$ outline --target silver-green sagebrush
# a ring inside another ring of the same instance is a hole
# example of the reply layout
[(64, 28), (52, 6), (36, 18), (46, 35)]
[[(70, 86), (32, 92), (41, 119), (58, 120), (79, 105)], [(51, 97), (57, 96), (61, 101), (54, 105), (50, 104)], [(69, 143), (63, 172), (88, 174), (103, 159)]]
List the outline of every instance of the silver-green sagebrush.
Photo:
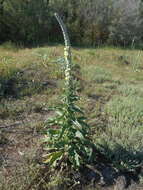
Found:
[(93, 158), (93, 148), (92, 150), (93, 145), (89, 137), (89, 127), (85, 121), (86, 119), (83, 112), (75, 103), (79, 98), (75, 89), (73, 85), (72, 68), (71, 61), (71, 49), (70, 42), (66, 27), (61, 19), (56, 12), (55, 16), (62, 30), (64, 38), (65, 44), (64, 52), (65, 68), (65, 86), (63, 94), (62, 103), (55, 107), (56, 116), (48, 119), (45, 126), (46, 128), (46, 134), (44, 139), (45, 145), (45, 149), (47, 153), (44, 157), (44, 162), (51, 166), (55, 166), (65, 164), (63, 165), (74, 167), (72, 168), (78, 169), (82, 166), (91, 162)]

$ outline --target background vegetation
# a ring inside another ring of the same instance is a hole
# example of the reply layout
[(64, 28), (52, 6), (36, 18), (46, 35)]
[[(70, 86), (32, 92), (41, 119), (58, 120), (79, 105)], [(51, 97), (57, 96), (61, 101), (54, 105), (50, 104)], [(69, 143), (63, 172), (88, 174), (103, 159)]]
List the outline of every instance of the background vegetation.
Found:
[(112, 0), (67, 0), (0, 0), (0, 42), (11, 41), (17, 44), (28, 45), (36, 45), (42, 43), (47, 43), (60, 42), (62, 39), (62, 35), (59, 34), (60, 29), (55, 20), (53, 16), (55, 11), (59, 13), (63, 18), (65, 23), (68, 27), (72, 43), (78, 45), (84, 45), (95, 46), (103, 44), (110, 44), (126, 46), (132, 45), (136, 45), (142, 48), (143, 36), (143, 4), (141, 0), (125, 0), (127, 1), (120, 0), (116, 1)]

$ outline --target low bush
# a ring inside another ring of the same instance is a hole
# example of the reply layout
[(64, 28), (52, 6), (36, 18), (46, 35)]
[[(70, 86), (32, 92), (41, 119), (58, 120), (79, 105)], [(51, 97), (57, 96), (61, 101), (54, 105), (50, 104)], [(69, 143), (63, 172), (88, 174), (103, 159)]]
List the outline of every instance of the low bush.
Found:
[(134, 169), (142, 164), (143, 150), (143, 101), (142, 97), (137, 97), (132, 95), (124, 97), (120, 96), (116, 96), (107, 103), (105, 107), (105, 113), (107, 114), (108, 118), (108, 123), (106, 129), (106, 131), (102, 133), (99, 139), (99, 145), (103, 145), (105, 153), (115, 164), (115, 165), (121, 169)]
[(86, 80), (98, 83), (101, 84), (99, 83), (103, 83), (107, 81), (112, 81), (112, 77), (110, 72), (107, 71), (101, 67), (89, 66), (87, 70), (86, 66), (83, 70), (83, 76), (85, 76)]

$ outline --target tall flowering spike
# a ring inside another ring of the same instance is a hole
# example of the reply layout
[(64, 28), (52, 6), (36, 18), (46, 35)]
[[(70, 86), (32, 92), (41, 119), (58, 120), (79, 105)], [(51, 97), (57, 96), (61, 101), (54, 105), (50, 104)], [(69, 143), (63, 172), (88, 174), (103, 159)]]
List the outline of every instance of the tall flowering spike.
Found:
[(72, 87), (71, 70), (71, 49), (70, 40), (68, 35), (66, 26), (65, 25), (60, 17), (56, 12), (55, 15), (55, 16), (60, 26), (63, 33), (65, 45), (64, 52), (64, 56), (66, 64), (65, 73), (65, 78), (67, 90), (68, 89), (70, 90)]
[[(54, 14), (58, 21), (62, 30), (65, 42), (64, 54), (65, 62), (65, 87), (63, 95), (62, 103), (56, 108), (57, 114), (54, 118), (52, 118), (47, 121), (48, 127), (47, 133), (45, 139), (47, 143), (47, 148), (54, 151), (47, 153), (47, 158), (44, 162), (50, 165), (54, 163), (59, 164), (63, 161), (67, 163), (67, 167), (70, 163), (73, 168), (77, 169), (85, 163), (89, 163), (92, 157), (92, 144), (88, 138), (88, 134), (89, 128), (85, 121), (84, 113), (74, 102), (78, 100), (78, 96), (76, 94), (76, 90), (73, 86), (72, 74), (71, 69), (71, 58), (70, 43), (68, 34), (65, 26), (58, 14)], [(57, 126), (57, 129), (53, 128), (48, 126)]]
[(62, 30), (64, 38), (66, 48), (67, 47), (69, 46), (70, 48), (70, 42), (69, 37), (67, 31), (67, 29), (65, 25), (62, 20), (58, 14), (59, 13), (55, 13), (55, 16)]

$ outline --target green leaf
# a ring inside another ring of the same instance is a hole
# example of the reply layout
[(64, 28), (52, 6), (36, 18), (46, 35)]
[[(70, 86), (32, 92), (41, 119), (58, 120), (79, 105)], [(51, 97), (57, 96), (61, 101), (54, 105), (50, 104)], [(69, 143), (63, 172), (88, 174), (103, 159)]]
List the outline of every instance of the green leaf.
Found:
[(62, 138), (62, 137), (64, 133), (67, 128), (67, 125), (63, 125), (62, 128), (61, 132), (60, 133), (59, 139)]
[(87, 146), (94, 147), (94, 143), (92, 143), (92, 141), (86, 138), (85, 140), (84, 138), (84, 144)]
[(59, 141), (61, 140), (57, 140), (56, 145), (57, 148), (64, 148), (66, 144), (67, 145), (68, 144), (68, 140), (64, 139), (64, 140)]
[(82, 116), (81, 117), (77, 117), (78, 122), (79, 121), (83, 121), (86, 120), (86, 117)]
[(48, 129), (48, 133), (51, 135), (58, 135), (60, 132), (60, 130), (58, 129)]
[(91, 158), (93, 153), (93, 149), (90, 147), (85, 147), (86, 153), (88, 156), (88, 157), (89, 162)]
[(50, 161), (50, 165), (51, 165), (58, 159), (63, 155), (63, 151), (59, 152), (56, 152), (55, 155), (54, 153)]
[(74, 95), (69, 98), (73, 101), (76, 101), (80, 98), (78, 96)]
[(49, 152), (53, 152), (58, 151), (54, 148), (44, 147), (43, 150), (45, 150)]
[(86, 122), (82, 120), (78, 120), (79, 123), (83, 126), (87, 128), (89, 128), (89, 126)]
[(55, 112), (60, 116), (63, 116), (64, 113), (63, 112), (58, 110), (58, 111)]
[(71, 110), (75, 111), (73, 112), (79, 112), (77, 113), (85, 114), (83, 112), (78, 106), (74, 105), (75, 106), (72, 106)]
[(47, 158), (46, 159), (44, 162), (45, 163), (49, 163), (51, 165), (58, 159), (62, 156), (63, 152), (64, 151), (57, 151), (59, 152), (54, 152), (46, 155)]
[(44, 137), (44, 139), (43, 137), (41, 141), (44, 143), (45, 142), (47, 142), (51, 139), (47, 136)]
[(50, 117), (52, 118), (48, 118), (46, 122), (45, 121), (45, 127), (48, 127), (46, 125), (54, 125), (56, 123), (57, 119), (58, 118), (54, 118)]
[(76, 151), (75, 152), (75, 158), (76, 166), (79, 167), (80, 165), (80, 157)]
[(76, 137), (82, 140), (83, 138), (84, 140), (84, 138), (83, 134), (79, 131), (77, 131), (75, 135)]
[(53, 117), (50, 117), (45, 121), (48, 122), (52, 122), (57, 118)]
[(82, 127), (78, 121), (77, 120), (73, 121), (75, 120), (72, 121), (74, 125), (78, 127), (80, 129), (82, 129)]

